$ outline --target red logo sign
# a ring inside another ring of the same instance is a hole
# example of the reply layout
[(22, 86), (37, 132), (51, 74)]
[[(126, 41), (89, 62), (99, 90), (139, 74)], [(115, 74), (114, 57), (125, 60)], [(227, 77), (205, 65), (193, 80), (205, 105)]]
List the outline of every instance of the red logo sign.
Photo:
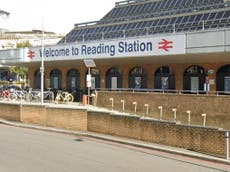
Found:
[(27, 58), (28, 56), (30, 59), (34, 59), (32, 58), (35, 57), (35, 52), (30, 50), (29, 50), (27, 54)]
[(158, 43), (159, 46), (158, 47), (159, 49), (163, 49), (163, 50), (168, 52), (169, 50), (169, 49), (173, 48), (172, 43), (173, 45), (173, 41), (167, 41), (166, 39), (162, 39), (162, 40), (163, 41)]

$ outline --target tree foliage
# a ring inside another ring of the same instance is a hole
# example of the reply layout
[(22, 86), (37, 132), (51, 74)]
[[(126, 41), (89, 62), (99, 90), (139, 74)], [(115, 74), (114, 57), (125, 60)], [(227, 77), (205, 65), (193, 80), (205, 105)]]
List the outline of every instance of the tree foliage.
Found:
[(32, 46), (30, 42), (28, 41), (29, 40), (25, 41), (21, 43), (17, 43), (17, 48), (31, 47)]

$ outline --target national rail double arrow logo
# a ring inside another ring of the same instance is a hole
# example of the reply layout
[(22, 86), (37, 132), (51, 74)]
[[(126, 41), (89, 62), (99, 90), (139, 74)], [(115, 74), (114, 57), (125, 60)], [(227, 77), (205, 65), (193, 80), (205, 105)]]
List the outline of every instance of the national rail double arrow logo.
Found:
[(34, 59), (32, 58), (35, 57), (35, 52), (30, 50), (29, 50), (27, 54), (27, 58), (28, 56), (30, 59)]
[(163, 50), (168, 52), (169, 50), (169, 49), (173, 48), (172, 43), (173, 45), (173, 41), (169, 41), (165, 39), (163, 39), (161, 40), (163, 41), (158, 43), (158, 47), (159, 49), (163, 49)]

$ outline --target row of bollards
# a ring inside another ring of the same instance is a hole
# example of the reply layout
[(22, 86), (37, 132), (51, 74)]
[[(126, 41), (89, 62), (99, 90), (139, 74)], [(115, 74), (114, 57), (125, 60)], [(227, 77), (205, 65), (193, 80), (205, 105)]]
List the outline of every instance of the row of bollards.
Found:
[[(191, 110), (187, 110), (186, 112), (188, 115), (188, 123), (190, 126), (191, 122)], [(203, 117), (203, 126), (205, 127), (206, 126), (206, 122), (207, 114), (204, 113), (200, 115)], [(172, 110), (174, 117), (174, 122), (176, 122), (177, 116), (177, 110), (178, 109), (174, 108)], [(160, 111), (160, 120), (162, 120), (162, 116), (163, 108), (162, 106), (158, 106), (158, 108)]]
[[(177, 109), (175, 108), (172, 109), (173, 115), (174, 119), (173, 117), (174, 122), (176, 122), (177, 116)], [(186, 112), (188, 116), (188, 123), (190, 126), (191, 122), (191, 110), (187, 110)], [(203, 117), (203, 125), (205, 128), (206, 124), (207, 114), (204, 113), (200, 115)], [(160, 109), (159, 119), (162, 120), (163, 114), (163, 108), (162, 106), (158, 106), (159, 111)], [(146, 115), (150, 114), (149, 113), (149, 104), (144, 104), (145, 112)], [(122, 103), (122, 110), (124, 113), (125, 109), (125, 100), (122, 99), (122, 100), (119, 101)], [(109, 98), (109, 99), (111, 102), (111, 107), (113, 111), (114, 108), (114, 100), (113, 98)], [(137, 102), (135, 101), (133, 102), (134, 108), (134, 113), (138, 112), (137, 111)]]
[[(225, 151), (226, 159), (229, 160), (229, 148), (230, 132), (228, 131), (226, 131), (225, 134)], [(172, 108), (173, 116), (174, 117), (173, 119), (175, 123), (177, 119), (177, 110), (176, 108)], [(162, 120), (163, 114), (163, 106), (158, 106), (159, 112), (160, 110), (159, 115), (159, 119)], [(205, 113), (201, 114), (201, 115), (203, 119), (203, 124), (204, 128), (206, 125), (207, 115), (208, 114)], [(191, 123), (191, 110), (187, 110), (186, 112), (188, 116), (188, 125), (192, 124)], [(149, 104), (144, 104), (145, 112), (146, 115), (150, 114), (149, 113)], [(125, 100), (122, 99), (122, 100), (119, 101), (122, 103), (122, 110), (124, 113), (125, 109)], [(111, 107), (113, 111), (114, 109), (114, 100), (113, 98), (109, 98), (109, 99), (111, 102)], [(132, 104), (134, 105), (134, 111), (136, 114), (137, 110), (137, 103), (135, 100)]]

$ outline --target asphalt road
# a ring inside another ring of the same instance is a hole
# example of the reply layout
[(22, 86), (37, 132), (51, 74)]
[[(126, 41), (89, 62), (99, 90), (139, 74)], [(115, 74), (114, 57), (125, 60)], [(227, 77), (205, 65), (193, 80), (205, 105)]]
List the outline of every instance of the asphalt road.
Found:
[(168, 155), (155, 151), (151, 151), (121, 144), (84, 137), (63, 134), (16, 127), (0, 124), (0, 172), (146, 172), (152, 171), (161, 172), (207, 172), (230, 171), (229, 167), (225, 165), (221, 165), (213, 163), (209, 163), (193, 159), (187, 159), (184, 157), (180, 157), (172, 155)]

